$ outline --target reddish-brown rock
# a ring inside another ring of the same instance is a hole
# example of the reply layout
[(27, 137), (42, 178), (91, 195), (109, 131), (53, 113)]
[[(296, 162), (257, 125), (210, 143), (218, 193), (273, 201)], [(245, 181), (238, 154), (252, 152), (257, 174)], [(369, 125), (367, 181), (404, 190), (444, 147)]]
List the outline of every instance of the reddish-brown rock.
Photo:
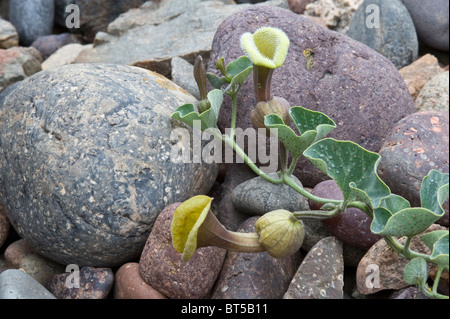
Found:
[(114, 299), (168, 299), (165, 296), (146, 283), (141, 276), (139, 272), (139, 263), (131, 262), (125, 264), (119, 268), (115, 275)]
[(175, 203), (166, 207), (158, 216), (146, 243), (139, 262), (139, 272), (145, 282), (169, 298), (174, 299), (198, 299), (207, 297), (210, 293), (213, 287), (221, 268), (226, 255), (226, 250), (215, 247), (206, 247), (198, 249), (189, 261), (183, 261), (180, 254), (173, 247), (170, 231), (173, 214), (175, 210), (181, 203)]
[[(244, 54), (240, 45), (240, 37), (245, 32), (253, 32), (258, 28), (264, 26), (276, 27), (285, 31), (291, 42), (290, 48), (284, 65), (275, 71), (272, 80), (272, 95), (283, 97), (293, 106), (301, 106), (326, 113), (338, 126), (329, 136), (341, 140), (351, 140), (372, 151), (379, 151), (386, 136), (397, 122), (407, 115), (415, 112), (415, 105), (406, 85), (396, 69), (389, 60), (368, 47), (339, 33), (328, 30), (315, 24), (308, 19), (285, 9), (269, 6), (260, 6), (247, 9), (231, 15), (217, 29), (213, 43), (208, 71), (218, 74), (215, 65), (217, 59), (223, 57), (226, 64)], [(253, 91), (253, 80), (251, 75), (243, 85), (238, 98), (237, 127), (244, 129), (251, 127), (250, 111), (256, 103)], [(319, 182), (328, 178), (306, 160), (302, 159), (298, 164), (294, 173), (300, 180), (304, 186), (313, 187)], [(231, 115), (231, 103), (226, 98), (219, 119), (219, 126), (222, 131), (229, 126)], [(303, 52), (306, 48), (312, 50), (314, 62), (311, 68), (307, 68)]]

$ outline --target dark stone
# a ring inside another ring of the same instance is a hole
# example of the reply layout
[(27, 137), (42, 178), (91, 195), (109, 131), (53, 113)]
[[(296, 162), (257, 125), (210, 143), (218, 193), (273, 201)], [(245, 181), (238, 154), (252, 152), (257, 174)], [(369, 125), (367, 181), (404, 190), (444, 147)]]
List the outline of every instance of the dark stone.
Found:
[(38, 37), (51, 34), (53, 29), (54, 15), (54, 0), (10, 0), (9, 7), (9, 15), (10, 21), (15, 27), (19, 35), (19, 41), (24, 46), (30, 46)]
[[(263, 215), (266, 213), (279, 209), (287, 210), (292, 212), (299, 211), (305, 211), (309, 210), (309, 205), (307, 199), (289, 186), (285, 184), (274, 184), (269, 182), (258, 176), (241, 184), (235, 188), (232, 194), (232, 203), (236, 209), (243, 213), (251, 215)], [(301, 186), (302, 184), (297, 178), (293, 177), (294, 181)], [(276, 173), (268, 175), (272, 177), (276, 177)]]
[[(62, 13), (63, 17), (56, 18), (59, 23), (63, 22), (65, 27), (65, 19), (72, 13), (65, 11), (66, 6), (70, 4), (76, 4), (80, 9), (80, 29), (71, 29), (71, 31), (82, 34), (86, 42), (92, 42), (97, 32), (106, 31), (109, 24), (117, 18), (122, 13), (126, 12), (130, 9), (139, 7), (149, 0), (67, 0), (65, 5), (61, 3), (57, 5), (59, 17)], [(157, 3), (161, 0), (152, 0), (151, 2)], [(62, 7), (65, 10), (62, 12)], [(62, 0), (58, 0), (57, 1), (62, 2)]]
[(78, 43), (75, 37), (69, 33), (61, 33), (63, 34), (43, 36), (38, 38), (33, 42), (31, 46), (35, 47), (39, 51), (41, 55), (43, 60), (46, 60), (49, 56), (55, 52), (64, 45), (72, 43)]
[(120, 265), (139, 256), (144, 246), (156, 218), (163, 208), (174, 201), (183, 201), (194, 195), (207, 193), (214, 183), (218, 169), (218, 164), (173, 163), (171, 159), (173, 129), (186, 126), (168, 117), (178, 106), (195, 100), (192, 96), (165, 78), (155, 73), (135, 67), (116, 65), (76, 64), (41, 72), (23, 81), (5, 97), (0, 113), (0, 199), (13, 227), (39, 253), (62, 264), (76, 264), (80, 266), (109, 267)]
[(344, 271), (343, 250), (341, 242), (334, 237), (327, 237), (318, 242), (308, 253), (305, 257), (297, 271), (283, 299), (343, 299)]
[(431, 1), (413, 0), (401, 0), (408, 10), (414, 22), (415, 28), (420, 41), (431, 47), (448, 52), (449, 50), (449, 0), (435, 0)]
[[(292, 106), (301, 106), (325, 113), (337, 123), (337, 128), (328, 136), (341, 140), (350, 140), (369, 150), (376, 152), (380, 149), (388, 132), (399, 120), (415, 111), (415, 106), (404, 81), (390, 61), (378, 53), (357, 41), (336, 32), (330, 31), (315, 24), (306, 18), (281, 8), (266, 6), (248, 8), (228, 17), (218, 28), (213, 42), (208, 71), (217, 74), (215, 64), (218, 58), (225, 57), (225, 64), (243, 55), (240, 45), (240, 37), (245, 32), (254, 32), (258, 27), (270, 25), (284, 30), (290, 39), (291, 44), (285, 64), (274, 72), (272, 83), (272, 94), (288, 100)], [(251, 127), (250, 110), (256, 105), (253, 90), (253, 81), (250, 77), (242, 86), (238, 99), (237, 126), (244, 130)], [(299, 162), (294, 172), (304, 186), (313, 187), (319, 182), (328, 178), (303, 157)], [(229, 126), (231, 115), (231, 103), (226, 99), (221, 109), (219, 124), (221, 131)], [(308, 71), (303, 51), (309, 48), (314, 54), (314, 64)]]
[[(229, 251), (217, 282), (215, 290), (212, 296), (213, 299), (280, 299), (284, 294), (301, 261), (301, 257), (300, 252), (285, 258), (274, 258), (265, 252), (259, 253), (242, 253)], [(246, 221), (239, 227), (238, 231), (243, 232), (254, 232), (254, 227), (257, 217), (252, 217)]]
[(140, 274), (146, 283), (169, 298), (174, 299), (199, 299), (208, 297), (212, 290), (226, 255), (226, 250), (214, 246), (197, 249), (190, 260), (184, 262), (181, 258), (182, 255), (173, 248), (171, 235), (170, 231), (173, 214), (175, 210), (181, 203), (175, 203), (166, 207), (160, 214), (157, 219), (143, 251), (139, 263), (139, 270)]
[(348, 36), (369, 46), (387, 58), (399, 69), (412, 63), (418, 58), (419, 44), (414, 24), (406, 8), (400, 0), (392, 0), (388, 1), (378, 0), (365, 0), (355, 13), (349, 26)]
[[(348, 208), (344, 211), (334, 217), (323, 220), (322, 223), (329, 229), (332, 234), (345, 243), (349, 245), (366, 251), (382, 237), (371, 232), (370, 227), (372, 220), (361, 210), (354, 208)], [(319, 197), (340, 200), (344, 198), (341, 190), (334, 180), (328, 180), (320, 183), (314, 187), (312, 194)], [(311, 203), (314, 207), (314, 209), (320, 209), (321, 205), (317, 205), (317, 203)]]
[(71, 272), (73, 273), (68, 273), (58, 274), (54, 276), (50, 289), (50, 291), (57, 299), (106, 299), (112, 290), (114, 283), (114, 275), (111, 268), (102, 268), (84, 267), (79, 270), (79, 273)]
[[(422, 111), (411, 115), (403, 119), (392, 129), (383, 146), (380, 152), (382, 158), (378, 168), (378, 173), (380, 177), (389, 187), (393, 193), (405, 197), (411, 204), (411, 206), (416, 207), (420, 206), (420, 188), (424, 177), (428, 174), (430, 170), (435, 169), (444, 173), (449, 173), (449, 116), (448, 112), (442, 111)], [(444, 205), (446, 213), (439, 223), (448, 226), (448, 199)]]

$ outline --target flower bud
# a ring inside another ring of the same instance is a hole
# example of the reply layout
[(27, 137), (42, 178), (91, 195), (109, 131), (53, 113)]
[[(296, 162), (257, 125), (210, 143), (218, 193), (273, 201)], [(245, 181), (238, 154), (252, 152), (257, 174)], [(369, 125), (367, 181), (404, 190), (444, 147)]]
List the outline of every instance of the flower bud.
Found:
[(198, 107), (197, 107), (200, 114), (206, 111), (211, 108), (211, 104), (209, 100), (208, 99), (204, 99), (199, 102)]
[[(288, 101), (280, 97), (275, 96), (268, 101), (262, 101), (257, 103), (256, 108), (251, 111), (251, 117), (252, 123), (255, 128), (266, 128), (264, 123), (264, 119), (266, 115), (275, 114), (281, 117), (285, 124), (288, 125), (290, 124), (290, 117), (289, 113), (290, 105)], [(271, 136), (269, 130), (267, 130), (267, 136)]]
[(294, 216), (291, 212), (284, 210), (275, 210), (264, 215), (258, 219), (255, 225), (255, 230), (259, 235), (259, 242), (266, 250), (270, 255), (276, 258), (282, 258), (293, 254), (300, 249), (303, 242), (305, 233), (303, 223)]

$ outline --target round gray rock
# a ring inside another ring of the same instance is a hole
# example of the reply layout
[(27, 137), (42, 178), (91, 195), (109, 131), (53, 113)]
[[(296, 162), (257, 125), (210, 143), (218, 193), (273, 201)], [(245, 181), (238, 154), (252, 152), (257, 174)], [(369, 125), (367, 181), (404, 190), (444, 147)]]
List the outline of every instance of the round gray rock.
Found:
[(412, 18), (420, 41), (421, 41), (431, 47), (448, 52), (449, 50), (449, 0), (435, 0), (431, 1), (415, 0), (401, 0), (407, 8)]
[(349, 27), (348, 36), (365, 44), (372, 48), (386, 57), (399, 69), (412, 63), (418, 58), (419, 44), (413, 21), (407, 9), (400, 0), (392, 0), (388, 1), (380, 0), (365, 0), (355, 13)]
[(117, 65), (76, 64), (41, 72), (23, 81), (4, 98), (0, 111), (0, 196), (6, 213), (17, 232), (39, 253), (62, 264), (76, 264), (80, 266), (109, 267), (122, 264), (139, 256), (157, 216), (164, 207), (175, 201), (183, 201), (194, 195), (209, 191), (217, 176), (218, 164), (174, 164), (170, 155), (172, 146), (171, 133), (183, 124), (169, 117), (178, 106), (195, 100), (191, 95), (162, 76), (140, 68)]
[[(274, 72), (272, 83), (272, 95), (283, 97), (293, 106), (302, 106), (311, 110), (323, 112), (336, 122), (337, 128), (328, 135), (339, 140), (350, 140), (371, 151), (377, 152), (381, 147), (387, 134), (398, 121), (416, 110), (413, 100), (404, 81), (390, 61), (365, 45), (339, 33), (328, 30), (315, 24), (308, 19), (284, 9), (268, 6), (259, 6), (241, 11), (228, 17), (218, 28), (213, 42), (208, 71), (218, 74), (215, 65), (217, 59), (223, 57), (227, 63), (243, 55), (240, 43), (240, 36), (245, 32), (253, 32), (260, 27), (265, 26), (277, 27), (285, 31), (291, 42), (285, 64)], [(237, 126), (244, 130), (252, 127), (250, 112), (256, 104), (253, 89), (253, 80), (251, 75), (242, 86), (238, 97)], [(294, 172), (304, 186), (313, 187), (319, 182), (329, 178), (306, 159), (301, 159)], [(226, 98), (219, 117), (219, 126), (222, 131), (230, 126), (232, 110), (230, 100)], [(304, 49), (311, 49), (314, 54), (312, 67), (308, 69), (303, 53)]]
[(22, 45), (27, 46), (31, 45), (38, 37), (51, 34), (53, 29), (54, 16), (55, 12), (55, 7), (54, 0), (35, 0), (31, 1), (17, 0), (10, 0), (9, 5), (9, 15), (11, 23), (14, 25), (19, 35), (19, 40)]

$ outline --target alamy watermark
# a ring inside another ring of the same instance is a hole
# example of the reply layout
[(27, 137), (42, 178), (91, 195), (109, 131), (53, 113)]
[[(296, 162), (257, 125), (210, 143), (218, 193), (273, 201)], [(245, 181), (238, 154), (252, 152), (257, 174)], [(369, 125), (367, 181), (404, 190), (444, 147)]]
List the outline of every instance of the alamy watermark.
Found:
[(68, 29), (80, 28), (80, 9), (78, 5), (72, 4), (66, 5), (65, 12), (68, 13), (68, 14), (65, 21), (65, 24)]
[(372, 29), (376, 28), (380, 28), (380, 9), (378, 5), (374, 4), (370, 4), (366, 6), (365, 11), (366, 15), (365, 24), (367, 28)]
[[(234, 150), (230, 147), (226, 146), (219, 137), (222, 134), (216, 129), (207, 129), (201, 132), (201, 121), (195, 120), (193, 123), (193, 130), (189, 130), (181, 127), (175, 129), (171, 132), (170, 139), (173, 144), (170, 153), (170, 160), (175, 164), (181, 163), (185, 164), (190, 163), (244, 163), (244, 159), (239, 156), (234, 157)], [(258, 129), (248, 128), (244, 130), (240, 128), (235, 128), (235, 140), (237, 145), (242, 149), (246, 148), (246, 154), (254, 163), (259, 162), (261, 170), (265, 173), (272, 173), (277, 171), (278, 165), (279, 144), (276, 135), (277, 130), (271, 130), (273, 135), (268, 139), (266, 137), (266, 129)], [(225, 134), (230, 135), (231, 129), (225, 129)]]

